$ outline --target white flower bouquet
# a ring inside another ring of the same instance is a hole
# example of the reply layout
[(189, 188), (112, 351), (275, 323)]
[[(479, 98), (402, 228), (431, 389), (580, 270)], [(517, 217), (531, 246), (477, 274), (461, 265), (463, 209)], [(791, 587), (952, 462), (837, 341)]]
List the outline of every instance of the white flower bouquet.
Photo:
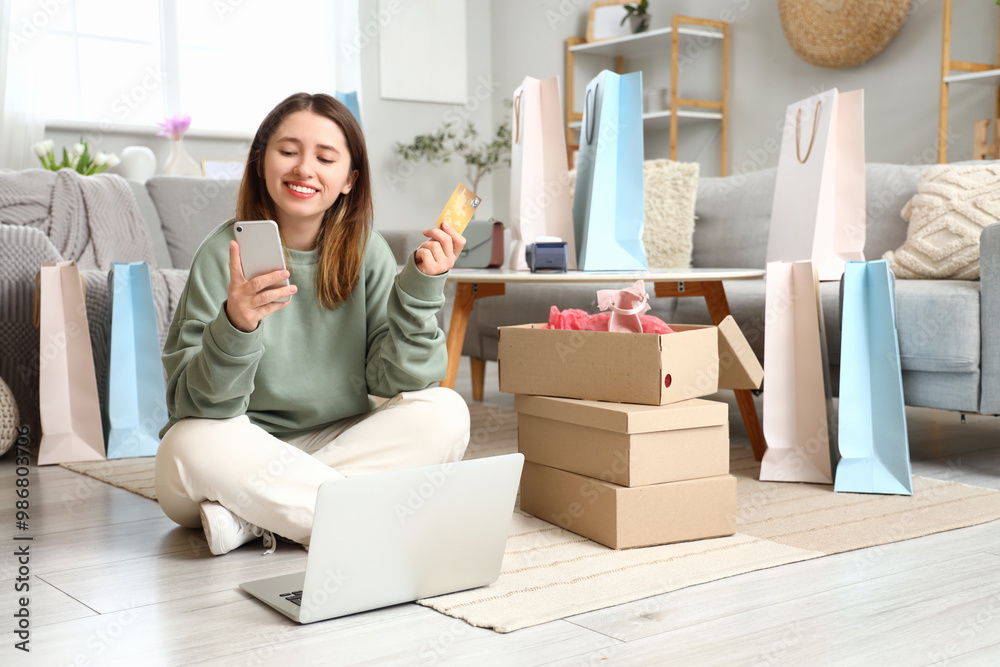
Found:
[(65, 168), (72, 169), (83, 175), (91, 175), (100, 173), (120, 163), (120, 158), (113, 153), (99, 152), (95, 155), (91, 155), (88, 143), (81, 138), (80, 142), (73, 145), (70, 150), (62, 148), (62, 160), (58, 163), (54, 154), (54, 142), (50, 139), (40, 141), (32, 147), (45, 169), (56, 171)]

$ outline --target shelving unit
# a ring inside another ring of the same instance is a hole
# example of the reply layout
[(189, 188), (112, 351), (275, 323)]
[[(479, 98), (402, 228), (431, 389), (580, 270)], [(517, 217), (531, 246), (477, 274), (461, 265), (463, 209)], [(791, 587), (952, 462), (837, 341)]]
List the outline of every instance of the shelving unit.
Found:
[[(952, 0), (944, 0), (942, 47), (938, 140), (938, 163), (947, 162), (947, 127), (948, 119), (949, 87), (951, 83), (963, 83), (992, 86), (996, 88), (994, 119), (1000, 119), (1000, 37), (998, 40), (997, 63), (987, 64), (951, 60), (950, 52), (951, 46), (951, 32)], [(966, 72), (961, 74), (952, 74), (953, 71)], [(997, 33), (1000, 35), (1000, 26)], [(997, 129), (995, 125), (995, 137)]]
[[(569, 37), (566, 44), (566, 123), (570, 165), (572, 168), (572, 154), (577, 144), (575, 134), (581, 126), (582, 114), (573, 110), (575, 59), (577, 55), (615, 57), (615, 71), (620, 74), (626, 73), (625, 60), (670, 50), (670, 109), (643, 114), (644, 127), (653, 130), (670, 129), (669, 150), (670, 159), (676, 160), (679, 125), (696, 121), (717, 121), (721, 122), (720, 175), (726, 176), (728, 138), (729, 23), (683, 16), (672, 16), (670, 27), (597, 42), (587, 42), (581, 37)], [(678, 95), (680, 42), (683, 37), (720, 39), (722, 48), (722, 68), (720, 86), (720, 100), (685, 99)]]

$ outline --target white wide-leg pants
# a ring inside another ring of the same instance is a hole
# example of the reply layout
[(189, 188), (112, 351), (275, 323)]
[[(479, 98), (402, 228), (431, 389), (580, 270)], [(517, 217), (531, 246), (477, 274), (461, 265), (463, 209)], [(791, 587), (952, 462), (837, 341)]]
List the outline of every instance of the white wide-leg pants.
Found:
[(399, 394), (369, 413), (343, 420), (285, 442), (252, 424), (246, 415), (227, 419), (184, 419), (173, 426), (163, 437), (156, 456), (155, 485), (158, 501), (167, 516), (184, 527), (201, 528), (200, 505), (203, 501), (216, 501), (246, 521), (296, 542), (308, 544), (318, 486), (329, 479), (443, 463), (461, 460), (470, 439), (469, 409), (460, 395), (450, 389), (437, 387)]

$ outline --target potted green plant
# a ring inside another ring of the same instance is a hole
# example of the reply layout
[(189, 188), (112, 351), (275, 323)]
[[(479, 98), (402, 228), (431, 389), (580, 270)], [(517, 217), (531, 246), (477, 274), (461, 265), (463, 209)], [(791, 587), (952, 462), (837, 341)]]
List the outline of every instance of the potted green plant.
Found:
[[(496, 169), (502, 164), (510, 166), (511, 136), (509, 119), (506, 119), (497, 129), (491, 140), (484, 142), (478, 142), (479, 134), (471, 120), (462, 130), (458, 130), (453, 122), (447, 121), (436, 132), (416, 136), (412, 142), (408, 144), (397, 142), (394, 147), (395, 152), (408, 162), (418, 162), (425, 159), (429, 164), (448, 163), (455, 154), (463, 159), (467, 168), (467, 173), (473, 192), (478, 192), (478, 185), (482, 178)], [(508, 100), (505, 107), (510, 108), (511, 104)]]
[(630, 23), (633, 34), (644, 32), (649, 28), (648, 0), (642, 0), (636, 4), (625, 4), (624, 8), (626, 12), (625, 16), (621, 20), (620, 25), (624, 25), (627, 19)]

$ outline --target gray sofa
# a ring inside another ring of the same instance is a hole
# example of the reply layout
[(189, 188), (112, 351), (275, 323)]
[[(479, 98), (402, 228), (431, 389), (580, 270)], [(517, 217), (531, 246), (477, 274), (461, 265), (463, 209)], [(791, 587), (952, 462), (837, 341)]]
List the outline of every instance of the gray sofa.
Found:
[[(38, 406), (39, 332), (33, 325), (34, 277), (41, 263), (77, 259), (86, 288), (86, 303), (97, 378), (102, 402), (108, 361), (109, 302), (106, 271), (94, 267), (93, 258), (64, 257), (41, 228), (10, 225), (12, 216), (5, 216), (5, 206), (18, 206), (17, 196), (0, 201), (0, 375), (11, 388), (17, 402), (21, 422), (29, 425), (34, 433), (39, 433)], [(152, 241), (152, 257), (146, 258), (152, 266), (157, 315), (162, 345), (194, 254), (203, 239), (216, 226), (233, 216), (239, 182), (195, 178), (158, 176), (144, 183), (128, 182)], [(419, 230), (385, 235), (400, 263), (425, 239)], [(87, 236), (88, 230), (73, 230), (70, 236)], [(135, 257), (116, 259), (134, 261)]]
[[(896, 298), (905, 397), (909, 405), (992, 414), (1000, 413), (1000, 257), (1000, 225), (993, 225), (982, 234), (982, 281), (897, 281)], [(238, 182), (176, 177), (154, 177), (145, 184), (129, 183), (150, 233), (157, 270), (172, 287), (168, 298), (157, 306), (162, 340), (176, 304), (177, 291), (197, 247), (209, 231), (233, 214)], [(743, 176), (701, 179), (698, 190), (693, 265), (705, 267), (763, 267), (775, 173), (774, 168)], [(0, 375), (12, 386), (24, 422), (37, 427), (37, 355), (32, 359), (12, 353), (11, 338), (27, 339), (37, 353), (39, 333), (31, 327), (31, 297), (35, 269), (12, 273), (7, 257), (30, 258), (29, 264), (62, 259), (40, 232), (17, 235), (0, 226), (0, 291), (5, 315), (0, 327)], [(596, 312), (596, 291), (607, 283), (545, 287), (508, 285), (505, 295), (478, 300), (471, 315), (462, 354), (484, 360), (496, 360), (498, 325), (547, 321), (549, 306), (576, 307)], [(871, 164), (867, 170), (868, 208), (866, 255), (874, 259), (899, 246), (905, 238), (906, 224), (898, 212), (915, 191), (921, 167)], [(759, 357), (763, 358), (764, 284), (759, 281), (730, 281), (725, 284), (731, 311)], [(88, 313), (95, 313), (90, 323), (99, 383), (106, 373), (107, 352), (100, 344), (106, 337), (106, 273), (86, 270)], [(653, 314), (675, 323), (710, 323), (707, 310), (701, 298), (653, 299)], [(838, 283), (824, 283), (821, 288), (834, 388), (840, 375)], [(399, 263), (424, 240), (419, 229), (383, 232)], [(439, 319), (446, 327), (449, 304)]]
[[(896, 303), (904, 394), (908, 405), (987, 414), (1000, 414), (1000, 224), (993, 224), (981, 236), (981, 281), (897, 280)], [(692, 264), (696, 267), (764, 268), (771, 207), (776, 171), (772, 168), (745, 175), (701, 179), (698, 188)], [(496, 360), (497, 351), (497, 327), (526, 322), (546, 322), (551, 305), (597, 311), (595, 290), (607, 287), (606, 283), (541, 288), (531, 285), (507, 285), (505, 295), (478, 300), (470, 317), (463, 353), (477, 359)], [(865, 256), (875, 260), (905, 241), (907, 225), (899, 210), (914, 195), (923, 166), (868, 164), (866, 170), (867, 212)], [(763, 356), (765, 290), (763, 281), (726, 281), (725, 288), (732, 313), (760, 360)], [(834, 392), (838, 391), (840, 356), (839, 282), (820, 284)], [(670, 323), (711, 324), (708, 312), (702, 298), (653, 298), (651, 313)]]

